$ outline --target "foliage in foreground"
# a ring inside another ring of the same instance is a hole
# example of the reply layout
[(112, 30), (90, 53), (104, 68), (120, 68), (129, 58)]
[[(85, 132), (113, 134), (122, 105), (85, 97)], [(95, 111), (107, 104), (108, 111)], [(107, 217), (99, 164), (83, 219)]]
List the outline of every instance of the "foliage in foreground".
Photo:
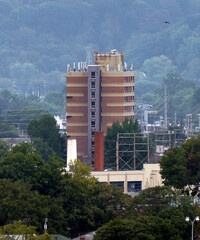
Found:
[(188, 192), (188, 194), (199, 195), (200, 191), (200, 184), (199, 186), (200, 180), (200, 136), (196, 137), (193, 137), (185, 142), (184, 144), (179, 147), (174, 148), (171, 150), (167, 151), (160, 161), (161, 169), (161, 174), (165, 185), (172, 186), (176, 188), (181, 189)]
[(39, 151), (42, 155), (45, 160), (47, 160), (49, 156), (47, 155), (52, 153), (52, 151), (56, 153), (59, 157), (61, 157), (65, 158), (66, 145), (66, 141), (65, 136), (60, 136), (59, 130), (56, 125), (56, 121), (53, 116), (47, 114), (42, 116), (39, 120), (33, 119), (28, 126), (27, 132), (30, 137), (34, 143), (34, 144)]
[(4, 240), (8, 239), (9, 235), (12, 239), (18, 240), (19, 239), (40, 240), (51, 240), (51, 236), (48, 234), (36, 235), (36, 228), (32, 226), (28, 226), (24, 223), (21, 221), (15, 221), (11, 224), (8, 224), (1, 227), (0, 228), (0, 237), (2, 240), (6, 239)]
[[(188, 196), (185, 196), (179, 192), (173, 190), (169, 187), (164, 186), (160, 187), (151, 188), (144, 190), (136, 197), (132, 201), (132, 202), (126, 210), (125, 208), (124, 217), (113, 220), (103, 226), (104, 227), (99, 228), (95, 235), (94, 240), (107, 239), (111, 240), (118, 239), (122, 239), (133, 240), (138, 239), (161, 240), (166, 240), (168, 239), (173, 240), (177, 239), (178, 240), (188, 239), (190, 235), (191, 225), (185, 221), (185, 217), (188, 216), (192, 219), (200, 213), (197, 205), (193, 205), (190, 200)], [(199, 231), (199, 227), (196, 222), (194, 228), (194, 232), (196, 236)]]
[(115, 217), (121, 215), (121, 211), (118, 207), (118, 205), (126, 207), (130, 202), (130, 198), (115, 187), (107, 184), (99, 184), (95, 178), (91, 177), (90, 173), (91, 169), (83, 165), (80, 161), (76, 161), (74, 168), (74, 172), (67, 173), (59, 158), (52, 156), (47, 163), (29, 143), (23, 143), (14, 147), (3, 155), (0, 161), (0, 225), (2, 226), (18, 220), (28, 219), (27, 225), (36, 227), (37, 232), (42, 233), (43, 229), (44, 219), (48, 217), (48, 229), (49, 233), (57, 233), (65, 235), (76, 233), (80, 233), (94, 230)]
[(136, 219), (132, 220), (126, 219), (121, 219), (119, 218), (109, 222), (109, 223), (105, 225), (98, 230), (95, 235), (94, 240), (112, 240), (117, 239), (130, 240), (134, 239), (135, 240), (158, 240), (171, 239), (169, 240), (176, 239), (182, 239), (177, 236), (176, 232), (175, 227), (168, 219), (164, 220), (158, 217), (150, 216), (141, 216)]

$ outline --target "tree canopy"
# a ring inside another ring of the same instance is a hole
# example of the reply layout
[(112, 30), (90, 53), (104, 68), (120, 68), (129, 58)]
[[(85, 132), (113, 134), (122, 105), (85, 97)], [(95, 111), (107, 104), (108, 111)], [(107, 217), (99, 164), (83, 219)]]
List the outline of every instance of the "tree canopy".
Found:
[(56, 122), (53, 116), (49, 115), (43, 115), (39, 120), (33, 119), (28, 126), (27, 131), (28, 135), (30, 136), (39, 152), (43, 154), (45, 160), (47, 158), (47, 154), (52, 152), (52, 150), (60, 157), (66, 158), (65, 153), (66, 155), (66, 141), (65, 136), (60, 136), (59, 130), (57, 126), (56, 127)]
[(114, 186), (106, 184), (99, 184), (97, 180), (90, 175), (91, 168), (82, 164), (78, 159), (72, 167), (73, 172), (68, 173), (59, 158), (54, 155), (46, 162), (31, 144), (23, 143), (14, 147), (10, 150), (2, 154), (0, 161), (0, 225), (2, 226), (15, 221), (26, 219), (27, 226), (35, 226), (38, 233), (43, 233), (43, 223), (45, 218), (49, 218), (48, 225), (48, 229), (50, 233), (59, 233), (65, 235), (79, 233), (91, 231), (112, 219), (122, 214), (121, 210), (117, 206), (126, 206), (130, 204), (130, 197), (124, 194)]
[(34, 226), (27, 226), (24, 221), (23, 223), (20, 219), (20, 221), (15, 221), (11, 224), (9, 224), (5, 225), (0, 228), (0, 233), (1, 239), (7, 239), (10, 237), (8, 236), (13, 237), (17, 240), (23, 238), (33, 240), (39, 239), (42, 240), (50, 240), (51, 238), (52, 237), (48, 234), (39, 235), (35, 235), (37, 234), (36, 230)]
[[(65, 79), (63, 75), (66, 70), (67, 63), (72, 63), (78, 61), (85, 61), (85, 49), (89, 44), (94, 50), (104, 51), (108, 51), (116, 46), (120, 50), (125, 50), (127, 62), (134, 64), (135, 69), (146, 72), (149, 82), (153, 81), (158, 82), (162, 80), (162, 75), (175, 70), (184, 76), (186, 71), (188, 78), (199, 79), (198, 61), (199, 41), (199, 13), (200, 5), (197, 0), (170, 0), (161, 2), (158, 0), (153, 1), (135, 0), (127, 0), (126, 3), (119, 1), (110, 0), (109, 3), (104, 0), (98, 3), (90, 0), (81, 0), (78, 5), (72, 1), (68, 1), (58, 0), (56, 5), (52, 0), (37, 1), (37, 5), (32, 1), (25, 1), (9, 0), (7, 1), (1, 1), (1, 10), (0, 41), (1, 45), (0, 52), (1, 59), (0, 64), (2, 70), (0, 76), (0, 85), (2, 89), (14, 90), (16, 92), (29, 94), (33, 93), (45, 96), (48, 91), (56, 91), (60, 92), (65, 84)], [(101, 35), (94, 31), (97, 27)], [(131, 27), (126, 23), (131, 22)], [(104, 19), (103, 23), (100, 19)], [(167, 20), (169, 24), (165, 23)]]
[(177, 233), (174, 225), (168, 220), (164, 220), (158, 217), (150, 216), (141, 216), (136, 219), (132, 220), (124, 219), (116, 219), (110, 222), (99, 229), (96, 233), (94, 237), (94, 240), (99, 240), (103, 239), (108, 240), (120, 239), (131, 240), (131, 239), (138, 240), (163, 240), (168, 239), (172, 240), (176, 238), (177, 239), (181, 240), (180, 236)]
[(174, 148), (166, 152), (160, 161), (162, 178), (164, 179), (164, 184), (186, 191), (190, 194), (195, 195), (199, 195), (200, 191), (199, 187), (200, 177), (199, 163), (200, 151), (200, 136), (196, 137), (187, 140), (184, 144), (179, 147)]
[[(117, 218), (104, 225), (98, 229), (94, 237), (95, 240), (104, 239), (118, 239), (116, 238), (125, 239), (151, 239), (153, 240), (178, 239), (180, 240), (189, 238), (191, 229), (185, 220), (185, 216), (189, 216), (192, 220), (196, 215), (199, 215), (199, 209), (197, 204), (191, 204), (191, 199), (179, 191), (174, 190), (167, 186), (149, 188), (142, 191), (132, 200), (130, 205), (126, 206), (123, 217)], [(199, 227), (196, 224), (194, 230), (196, 236), (198, 235)]]

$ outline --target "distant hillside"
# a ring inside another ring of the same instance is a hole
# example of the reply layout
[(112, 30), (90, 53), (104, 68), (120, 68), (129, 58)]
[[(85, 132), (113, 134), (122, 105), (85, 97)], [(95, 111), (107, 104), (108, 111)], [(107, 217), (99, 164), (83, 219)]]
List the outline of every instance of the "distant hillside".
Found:
[(104, 52), (114, 48), (125, 51), (125, 57), (127, 62), (134, 65), (134, 69), (138, 71), (138, 87), (135, 95), (139, 98), (146, 93), (141, 86), (146, 80), (151, 86), (151, 92), (161, 84), (163, 76), (170, 72), (176, 72), (182, 75), (186, 80), (198, 82), (200, 77), (200, 59), (199, 55), (200, 49), (200, 0), (194, 0), (115, 0), (56, 0), (0, 0), (0, 89), (6, 88), (13, 91), (26, 94), (37, 93), (44, 94), (49, 90), (59, 91), (63, 88), (65, 81), (66, 64), (76, 61), (85, 61), (85, 47), (90, 46), (95, 50)]

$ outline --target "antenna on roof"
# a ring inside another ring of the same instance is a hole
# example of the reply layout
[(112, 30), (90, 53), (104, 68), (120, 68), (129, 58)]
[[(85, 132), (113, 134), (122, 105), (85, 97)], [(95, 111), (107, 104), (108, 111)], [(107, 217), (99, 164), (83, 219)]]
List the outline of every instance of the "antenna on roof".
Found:
[(70, 64), (67, 64), (67, 72), (70, 72)]
[(87, 64), (88, 63), (84, 62), (84, 71), (87, 71)]
[(86, 47), (86, 61), (87, 65), (93, 65), (93, 60), (92, 56), (93, 56), (92, 52), (93, 50), (91, 46), (87, 46), (89, 47)]
[(107, 64), (107, 71), (109, 71), (109, 64)]
[(127, 71), (127, 63), (125, 61), (124, 66), (124, 70)]
[(118, 71), (120, 71), (120, 64), (118, 64)]

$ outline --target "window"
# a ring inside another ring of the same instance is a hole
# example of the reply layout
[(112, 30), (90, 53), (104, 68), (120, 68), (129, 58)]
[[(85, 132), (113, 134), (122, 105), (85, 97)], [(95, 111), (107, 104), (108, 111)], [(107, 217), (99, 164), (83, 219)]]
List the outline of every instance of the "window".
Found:
[(92, 157), (94, 157), (95, 152), (93, 150), (91, 153)]
[(95, 121), (91, 121), (91, 127), (94, 128), (95, 128)]
[(128, 87), (124, 87), (124, 91), (125, 93), (132, 92), (134, 91), (134, 87), (130, 86)]
[(124, 80), (124, 82), (129, 82), (129, 78), (127, 77), (125, 77)]
[(94, 118), (95, 118), (95, 111), (92, 111), (91, 113), (91, 117)]
[(95, 101), (92, 101), (91, 103), (91, 107), (94, 108), (95, 108)]
[(134, 110), (133, 106), (125, 106), (124, 108), (124, 112), (133, 112)]
[(116, 185), (116, 186), (124, 189), (124, 181), (120, 181), (118, 182), (110, 182), (111, 185)]
[(142, 182), (140, 181), (129, 181), (128, 184), (128, 192), (140, 192), (142, 189)]
[(92, 141), (91, 146), (94, 147), (94, 143), (95, 145), (94, 141)]
[(92, 91), (91, 94), (91, 98), (93, 98), (94, 100), (95, 96), (95, 91)]
[(91, 78), (95, 78), (95, 72), (91, 72)]
[(94, 89), (95, 87), (95, 82), (93, 80), (91, 83), (91, 88)]
[(92, 131), (91, 136), (94, 137), (94, 131)]
[(129, 100), (127, 96), (125, 98), (124, 96), (124, 101), (127, 102), (129, 101), (127, 100)]
[(125, 96), (124, 98), (124, 102), (134, 102), (134, 96)]

